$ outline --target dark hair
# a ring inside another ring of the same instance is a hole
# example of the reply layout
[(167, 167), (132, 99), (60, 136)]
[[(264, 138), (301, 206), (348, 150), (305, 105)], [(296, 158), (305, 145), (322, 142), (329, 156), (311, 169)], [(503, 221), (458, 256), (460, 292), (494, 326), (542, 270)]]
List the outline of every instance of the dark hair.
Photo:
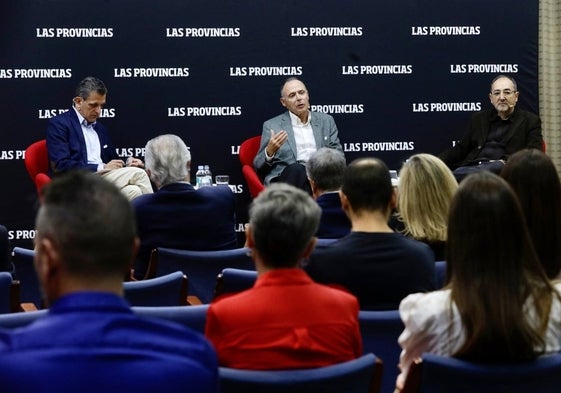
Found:
[(500, 175), (511, 185), (519, 199), (533, 244), (547, 276), (551, 279), (555, 278), (561, 272), (561, 183), (555, 167), (551, 159), (544, 153), (536, 149), (524, 149), (510, 156)]
[(107, 89), (104, 83), (99, 79), (95, 77), (89, 76), (81, 80), (76, 89), (76, 97), (80, 97), (85, 100), (88, 98), (92, 91), (94, 91), (101, 95), (107, 95)]
[(341, 190), (347, 198), (353, 210), (357, 211), (364, 210), (372, 211), (377, 210), (387, 211), (392, 197), (393, 189), (389, 172), (387, 167), (384, 162), (376, 158), (361, 158), (353, 161), (349, 164), (345, 171)]
[[(529, 360), (544, 352), (545, 344), (543, 339), (547, 326), (553, 293), (559, 296), (549, 282), (539, 263), (531, 243), (517, 198), (507, 183), (498, 176), (487, 171), (483, 171), (464, 178), (451, 203), (448, 229), (447, 266), (450, 279), (451, 297), (458, 309), (465, 332), (465, 342), (454, 356), (475, 361), (494, 362), (521, 361)], [(530, 321), (524, 305), (530, 301), (535, 311), (534, 321)]]
[(302, 254), (316, 233), (319, 225), (321, 210), (317, 204), (306, 192), (284, 183), (274, 183), (269, 186), (252, 202), (249, 212), (249, 218), (255, 246), (266, 265), (273, 268), (296, 267)]
[(509, 79), (512, 83), (514, 87), (514, 90), (517, 91), (517, 85), (516, 80), (512, 77), (507, 75), (502, 74), (498, 75), (491, 81), (490, 88), (492, 92), (492, 87), (495, 82), (499, 79), (504, 78)]
[(43, 201), (38, 213), (36, 224), (38, 238), (49, 237), (58, 247), (61, 258), (65, 263), (69, 273), (75, 276), (87, 278), (113, 276), (123, 277), (132, 260), (134, 240), (136, 236), (136, 228), (133, 211), (129, 202), (116, 186), (93, 173), (82, 171), (72, 171), (56, 177), (43, 190)]

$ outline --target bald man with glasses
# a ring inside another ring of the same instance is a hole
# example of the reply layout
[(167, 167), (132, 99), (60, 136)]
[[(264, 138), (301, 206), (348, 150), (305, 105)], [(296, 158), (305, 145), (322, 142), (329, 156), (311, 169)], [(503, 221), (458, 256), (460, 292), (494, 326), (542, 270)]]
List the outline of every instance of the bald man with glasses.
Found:
[(492, 108), (475, 113), (471, 119), (468, 132), (456, 145), (443, 153), (439, 156), (452, 170), (458, 182), (471, 173), (483, 170), (499, 173), (510, 155), (525, 148), (543, 149), (543, 140), (540, 118), (535, 114), (516, 108), (519, 96), (516, 81), (511, 76), (499, 75), (493, 79), (489, 96)]

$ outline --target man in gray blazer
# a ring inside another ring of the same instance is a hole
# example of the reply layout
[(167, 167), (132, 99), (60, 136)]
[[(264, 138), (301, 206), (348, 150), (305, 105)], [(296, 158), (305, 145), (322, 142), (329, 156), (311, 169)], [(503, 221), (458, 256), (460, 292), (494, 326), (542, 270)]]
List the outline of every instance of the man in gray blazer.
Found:
[(311, 192), (305, 168), (305, 164), (312, 153), (323, 147), (333, 148), (342, 151), (342, 147), (339, 141), (337, 128), (332, 116), (319, 112), (310, 112), (308, 92), (304, 83), (295, 77), (290, 77), (282, 84), (280, 102), (288, 111), (267, 121), (263, 125), (263, 129), (260, 148), (254, 160), (254, 166), (258, 173), (263, 176), (265, 185), (274, 182), (285, 182), (305, 190)]

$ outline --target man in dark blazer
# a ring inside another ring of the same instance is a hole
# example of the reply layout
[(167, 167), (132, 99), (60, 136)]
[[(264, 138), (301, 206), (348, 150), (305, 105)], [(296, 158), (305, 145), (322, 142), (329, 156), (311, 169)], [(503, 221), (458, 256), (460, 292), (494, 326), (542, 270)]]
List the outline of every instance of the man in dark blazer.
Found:
[(543, 141), (540, 118), (534, 114), (516, 108), (519, 95), (516, 82), (511, 76), (499, 75), (492, 82), (489, 97), (494, 108), (492, 108), (473, 114), (467, 134), (453, 147), (438, 156), (453, 170), (458, 182), (469, 174), (484, 169), (499, 173), (508, 157), (512, 154), (525, 148), (543, 149)]
[(337, 128), (332, 116), (319, 112), (310, 112), (308, 92), (304, 83), (296, 78), (292, 77), (286, 80), (281, 89), (281, 95), (280, 102), (288, 111), (267, 121), (263, 125), (263, 129), (260, 148), (254, 160), (254, 166), (257, 172), (264, 177), (264, 182), (267, 186), (271, 182), (285, 182), (310, 192), (309, 186), (304, 165), (314, 151), (322, 147), (334, 148), (342, 151), (342, 147), (339, 141)]
[(129, 157), (126, 162), (119, 158), (108, 134), (107, 130), (98, 120), (106, 101), (107, 89), (102, 81), (94, 77), (86, 77), (79, 84), (76, 90), (76, 96), (73, 100), (73, 105), (69, 110), (49, 120), (46, 139), (51, 172), (56, 175), (70, 170), (83, 169), (98, 173), (107, 180), (115, 184), (129, 199), (133, 199), (139, 195), (153, 192), (150, 182), (143, 168), (143, 164), (140, 159)]
[(190, 152), (182, 139), (175, 135), (165, 134), (148, 141), (145, 150), (146, 170), (157, 188), (155, 193), (141, 196), (132, 201), (136, 216), (138, 233), (140, 240), (140, 249), (134, 265), (134, 278), (143, 279), (147, 271), (151, 250), (157, 247), (164, 247), (203, 251), (232, 249), (237, 247), (237, 236), (235, 230), (235, 196), (229, 186), (202, 187), (197, 190), (190, 184)]
[(312, 154), (309, 160), (306, 164), (306, 168), (313, 196), (322, 211), (320, 223), (316, 236), (319, 238), (326, 238), (333, 239), (340, 238), (348, 234), (351, 228), (351, 223), (342, 208), (339, 193), (343, 180), (343, 176), (346, 166), (346, 162), (344, 154), (339, 150), (327, 148), (322, 148)]

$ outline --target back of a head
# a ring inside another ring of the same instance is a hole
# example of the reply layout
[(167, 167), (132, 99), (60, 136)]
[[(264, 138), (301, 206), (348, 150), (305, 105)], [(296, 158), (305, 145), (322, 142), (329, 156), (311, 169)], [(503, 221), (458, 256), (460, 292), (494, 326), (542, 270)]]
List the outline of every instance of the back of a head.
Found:
[(510, 156), (502, 171), (501, 175), (511, 186), (519, 199), (534, 246), (542, 264), (549, 278), (554, 278), (559, 275), (561, 268), (561, 183), (555, 166), (550, 158), (544, 153), (535, 149), (524, 149)]
[(354, 211), (374, 211), (379, 210), (386, 212), (392, 197), (393, 192), (393, 188), (388, 168), (383, 161), (376, 158), (359, 158), (350, 163), (346, 169), (344, 175), (341, 190), (346, 196), (351, 206)]
[(319, 225), (321, 210), (317, 204), (306, 192), (284, 183), (274, 183), (269, 186), (252, 202), (249, 212), (249, 219), (256, 249), (262, 257), (265, 264), (271, 268), (296, 267), (299, 258), (314, 236)]
[(47, 237), (56, 244), (69, 273), (73, 276), (89, 280), (108, 277), (122, 278), (132, 259), (136, 234), (136, 229), (133, 210), (129, 202), (115, 185), (92, 173), (81, 171), (73, 171), (57, 177), (43, 189), (43, 200), (36, 218), (37, 240)]
[[(540, 334), (549, 314), (548, 302), (551, 298), (551, 288), (540, 266), (530, 241), (519, 204), (514, 193), (506, 182), (498, 176), (486, 171), (482, 171), (469, 176), (462, 181), (451, 204), (448, 231), (447, 266), (452, 290), (452, 298), (459, 310), (466, 333), (466, 341), (456, 355), (474, 360), (491, 361), (504, 361), (527, 360), (535, 357), (534, 349), (543, 345)], [(529, 296), (534, 298), (538, 330), (528, 323), (523, 306)]]
[(308, 176), (311, 180), (315, 182), (317, 188), (323, 191), (335, 191), (340, 189), (343, 180), (343, 176), (346, 166), (346, 162), (344, 153), (336, 149), (326, 148), (321, 148), (312, 154), (306, 164), (306, 168)]
[(165, 134), (152, 139), (147, 142), (145, 150), (145, 165), (150, 174), (150, 179), (159, 187), (169, 184), (185, 180), (188, 174), (188, 164), (191, 159), (190, 152), (186, 145), (181, 138), (176, 135), (170, 134)]
[(400, 171), (399, 191), (397, 201), (397, 208), (400, 216), (404, 222), (406, 234), (418, 239), (433, 241), (445, 241), (447, 236), (447, 228), (449, 208), (452, 198), (458, 187), (457, 181), (445, 163), (437, 157), (429, 154), (417, 154), (410, 157), (403, 165)]

